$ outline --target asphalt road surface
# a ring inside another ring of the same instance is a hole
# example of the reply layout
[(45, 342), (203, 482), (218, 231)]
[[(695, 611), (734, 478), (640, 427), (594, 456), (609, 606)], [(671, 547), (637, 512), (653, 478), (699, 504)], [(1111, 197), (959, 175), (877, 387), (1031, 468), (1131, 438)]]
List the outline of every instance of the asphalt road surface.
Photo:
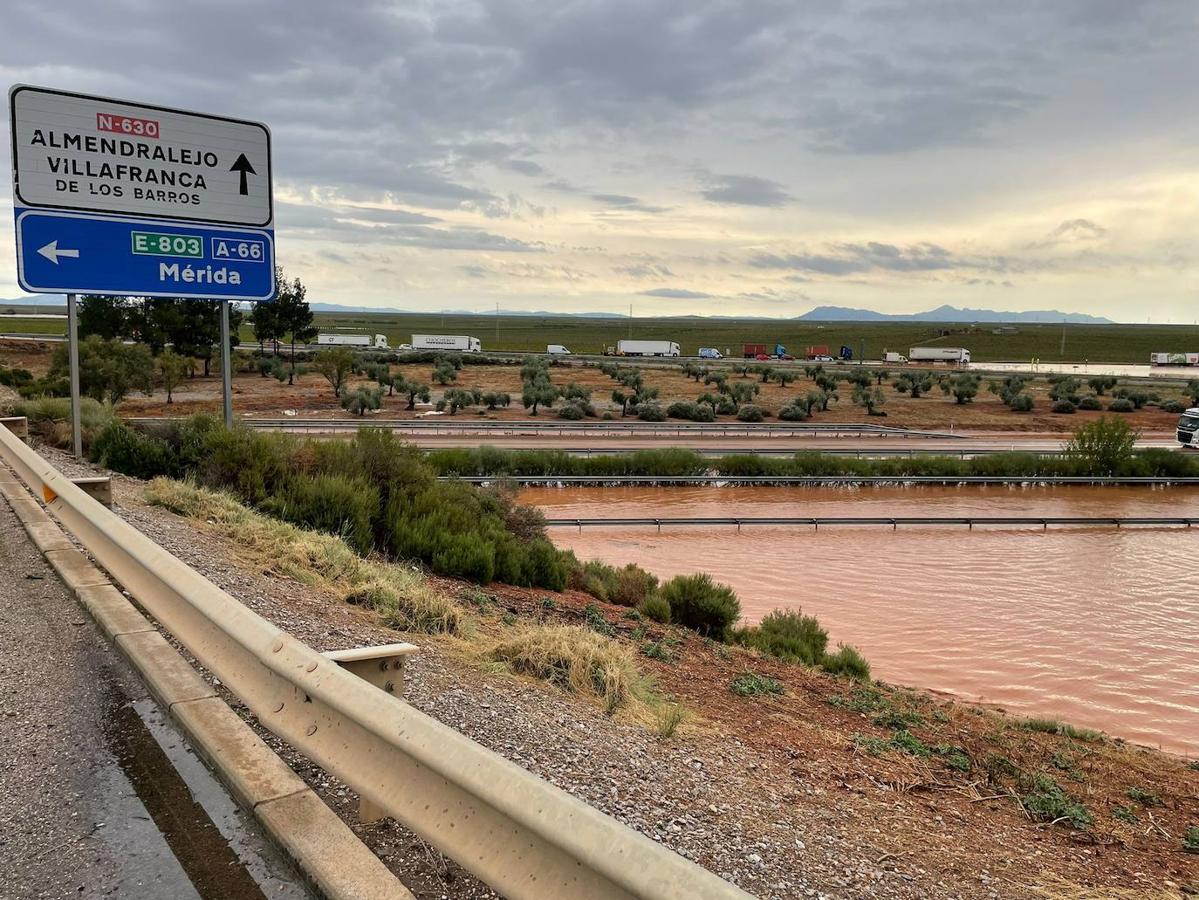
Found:
[(168, 722), (131, 669), (107, 642), (30, 541), (6, 502), (0, 499), (0, 844), (0, 898), (248, 898), (304, 898), (310, 896), (291, 869), (237, 807)]

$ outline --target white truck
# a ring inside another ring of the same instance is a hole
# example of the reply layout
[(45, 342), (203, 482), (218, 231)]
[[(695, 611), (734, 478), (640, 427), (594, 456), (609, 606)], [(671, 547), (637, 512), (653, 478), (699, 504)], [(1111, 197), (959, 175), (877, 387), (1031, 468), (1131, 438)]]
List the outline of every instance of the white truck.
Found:
[(915, 347), (910, 349), (908, 359), (913, 362), (941, 362), (963, 364), (970, 364), (970, 351), (964, 348), (946, 347)]
[(562, 344), (549, 344), (547, 347), (546, 353), (550, 355), (572, 355), (570, 350)]
[(390, 349), (385, 335), (379, 334), (372, 335), (360, 334), (319, 333), (317, 337), (317, 344), (327, 346), (344, 346), (360, 348), (383, 349)]
[(708, 359), (722, 359), (723, 355), (717, 348), (707, 347), (701, 347), (698, 351), (699, 358)]
[(1186, 409), (1179, 419), (1176, 432), (1177, 440), (1183, 445), (1188, 447), (1199, 448), (1199, 407)]
[(677, 342), (654, 340), (619, 340), (617, 346), (617, 354), (624, 356), (642, 356), (675, 357), (680, 356), (680, 346)]
[(883, 359), (884, 363), (899, 364), (905, 364), (909, 361), (907, 357), (897, 352), (889, 351), (885, 351)]
[(462, 352), (481, 352), (481, 340), (476, 337), (459, 335), (413, 334), (411, 344), (412, 350), (440, 350)]
[(1194, 366), (1199, 365), (1199, 353), (1167, 353), (1155, 352), (1150, 354), (1150, 364), (1154, 366)]

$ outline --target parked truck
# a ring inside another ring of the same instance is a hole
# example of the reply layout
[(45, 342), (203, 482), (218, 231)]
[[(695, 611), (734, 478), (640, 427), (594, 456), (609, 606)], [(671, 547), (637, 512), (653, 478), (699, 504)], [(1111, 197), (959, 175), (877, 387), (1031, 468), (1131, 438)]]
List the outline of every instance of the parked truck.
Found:
[(617, 354), (624, 356), (643, 356), (676, 357), (680, 356), (680, 346), (677, 342), (657, 340), (620, 340), (617, 344)]
[(319, 333), (317, 337), (317, 344), (324, 346), (344, 346), (365, 349), (390, 349), (385, 335), (379, 334), (371, 335), (367, 334), (337, 333)]
[(1199, 353), (1167, 353), (1155, 352), (1150, 354), (1150, 364), (1154, 366), (1194, 366), (1199, 365)]
[(823, 357), (830, 357), (829, 348), (827, 345), (811, 345), (806, 348), (804, 356), (807, 360), (814, 360)]
[(884, 363), (899, 364), (905, 364), (909, 361), (907, 357), (897, 352), (889, 351), (885, 351), (883, 359)]
[(767, 344), (747, 343), (743, 345), (743, 358), (748, 359), (754, 359), (767, 356)]
[(549, 344), (547, 347), (547, 354), (552, 355), (572, 355), (570, 350), (562, 344)]
[(717, 348), (709, 347), (700, 347), (698, 350), (698, 357), (705, 359), (722, 359), (723, 355)]
[(1184, 446), (1195, 448), (1199, 448), (1199, 407), (1194, 407), (1185, 410), (1178, 422), (1176, 432), (1177, 440)]
[(908, 357), (911, 362), (940, 362), (953, 363), (965, 365), (970, 363), (970, 351), (964, 348), (946, 347), (915, 347), (910, 349)]
[(411, 345), (413, 350), (439, 350), (461, 352), (481, 352), (481, 340), (477, 337), (458, 335), (413, 334)]

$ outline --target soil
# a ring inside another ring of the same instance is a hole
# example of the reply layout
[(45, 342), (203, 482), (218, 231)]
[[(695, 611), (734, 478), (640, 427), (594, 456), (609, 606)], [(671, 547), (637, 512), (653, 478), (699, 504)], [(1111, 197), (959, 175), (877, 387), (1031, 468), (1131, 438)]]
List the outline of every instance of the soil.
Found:
[[(849, 400), (853, 389), (844, 383), (839, 387), (840, 401), (813, 417), (814, 422), (838, 423), (872, 421), (891, 426), (936, 430), (973, 430), (1027, 432), (1062, 432), (1099, 416), (1103, 412), (1050, 413), (1049, 384), (1042, 378), (1028, 384), (1036, 406), (1031, 413), (1014, 413), (983, 385), (973, 402), (959, 405), (938, 390), (915, 400), (894, 390), (887, 381), (883, 386), (886, 417), (870, 418)], [(234, 413), (243, 418), (278, 418), (289, 414), (302, 418), (344, 418), (347, 414), (322, 376), (314, 373), (300, 374), (291, 386), (253, 372), (235, 372), (233, 391)], [(220, 374), (214, 377), (185, 379), (169, 405), (161, 389), (152, 398), (134, 393), (121, 402), (118, 412), (125, 417), (183, 416), (199, 412), (220, 412)], [(452, 387), (478, 387), (485, 391), (506, 392), (512, 397), (512, 407), (493, 411), (471, 408), (458, 412), (457, 417), (508, 420), (533, 420), (520, 404), (521, 385), (518, 365), (464, 366)], [(620, 416), (620, 408), (609, 399), (617, 384), (594, 367), (552, 367), (552, 380), (561, 387), (572, 381), (591, 390), (597, 412)], [(674, 401), (692, 401), (713, 388), (685, 377), (674, 368), (643, 368), (645, 385), (658, 388), (663, 407)], [(48, 369), (52, 345), (33, 342), (6, 342), (0, 345), (0, 364), (23, 367), (40, 376)], [(763, 385), (755, 403), (774, 413), (789, 402), (816, 388), (804, 377), (785, 387), (773, 382)], [(1125, 416), (1136, 428), (1146, 431), (1171, 431), (1179, 417), (1148, 406)], [(432, 404), (418, 404), (416, 411), (408, 411), (406, 398), (385, 396), (383, 409), (371, 415), (386, 418), (408, 418), (432, 412)], [(444, 388), (432, 383), (430, 364), (392, 365), (392, 371), (432, 386), (435, 401)], [(1154, 385), (1164, 399), (1185, 399), (1177, 388)], [(360, 377), (351, 378), (349, 387), (375, 384)], [(546, 411), (539, 418), (553, 418), (556, 414)], [(760, 384), (760, 377), (751, 375), (747, 378)]]
[[(473, 637), (463, 640), (391, 632), (370, 613), (272, 573), (212, 525), (183, 519), (144, 503), (142, 482), (114, 475), (118, 513), (266, 618), (322, 650), (408, 639), (421, 649), (409, 665), (408, 702), (761, 897), (1063, 897), (1062, 885), (1163, 891), (1199, 890), (1199, 857), (1182, 852), (1185, 828), (1199, 824), (1199, 773), (1181, 758), (1107, 738), (1097, 742), (1027, 730), (998, 712), (922, 691), (881, 685), (871, 688), (704, 640), (692, 633), (626, 617), (629, 612), (572, 591), (560, 593), (492, 585), (483, 591), (448, 578), (432, 581), (472, 605)], [(498, 673), (482, 661), (488, 640), (523, 620), (585, 624), (589, 605), (606, 619), (666, 695), (684, 704), (691, 717), (672, 737), (545, 684)], [(360, 825), (353, 790), (285, 749), (296, 768), (420, 897), (492, 895), (394, 822)], [(1017, 772), (1050, 775), (1094, 817), (1089, 828), (1033, 820)], [(778, 679), (780, 695), (738, 696), (729, 686), (747, 672)], [(927, 756), (887, 745), (899, 733), (886, 717), (901, 716)], [(64, 471), (86, 468), (48, 448), (45, 454)], [(652, 641), (666, 650), (671, 660), (651, 658), (642, 651)], [(967, 761), (950, 766), (955, 751)]]

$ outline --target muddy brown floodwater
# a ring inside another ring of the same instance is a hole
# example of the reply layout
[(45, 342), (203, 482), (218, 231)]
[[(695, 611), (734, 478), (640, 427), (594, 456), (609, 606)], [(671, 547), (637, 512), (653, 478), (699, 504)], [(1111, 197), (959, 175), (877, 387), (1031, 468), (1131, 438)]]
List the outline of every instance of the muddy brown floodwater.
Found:
[[(552, 540), (583, 558), (618, 563), (635, 562), (662, 577), (704, 570), (737, 589), (747, 621), (754, 622), (776, 607), (797, 608), (818, 616), (833, 641), (854, 644), (871, 660), (874, 675), (887, 681), (949, 691), (1027, 714), (1051, 716), (1175, 752), (1199, 754), (1199, 528), (1007, 528), (838, 526), (834, 527), (713, 527), (629, 528), (628, 527), (551, 528)], [(522, 501), (541, 507), (548, 516), (920, 516), (1020, 515), (1073, 516), (1199, 515), (1199, 489), (1098, 487), (824, 488), (707, 487), (531, 488), (521, 492)]]

